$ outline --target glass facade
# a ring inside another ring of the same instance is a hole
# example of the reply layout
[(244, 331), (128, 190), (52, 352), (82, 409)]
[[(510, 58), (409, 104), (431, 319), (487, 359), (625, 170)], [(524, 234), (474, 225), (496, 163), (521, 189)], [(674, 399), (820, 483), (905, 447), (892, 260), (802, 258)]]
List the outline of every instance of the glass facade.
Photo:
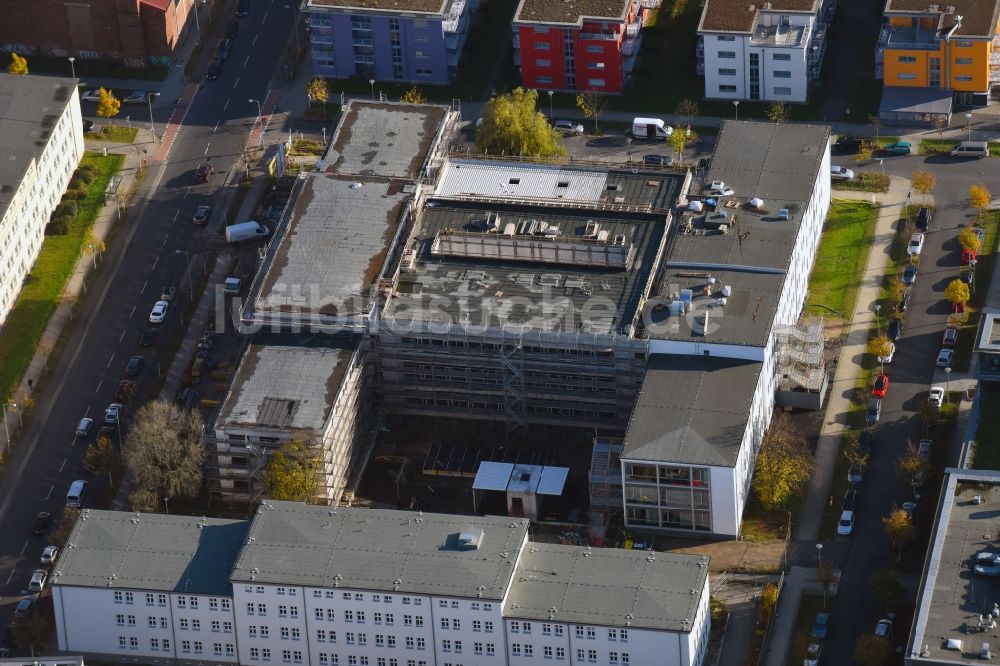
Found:
[(627, 524), (639, 527), (655, 527), (665, 529), (711, 532), (710, 468), (665, 464), (622, 463)]

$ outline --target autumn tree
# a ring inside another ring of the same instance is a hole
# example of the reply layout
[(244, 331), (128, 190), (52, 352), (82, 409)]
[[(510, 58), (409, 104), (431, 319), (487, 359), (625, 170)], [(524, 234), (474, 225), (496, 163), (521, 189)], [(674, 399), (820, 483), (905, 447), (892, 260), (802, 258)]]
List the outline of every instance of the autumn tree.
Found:
[(7, 72), (11, 74), (26, 75), (29, 73), (27, 60), (15, 52), (11, 52), (11, 61), (8, 65)]
[(881, 601), (887, 606), (898, 601), (902, 598), (904, 591), (903, 586), (896, 573), (887, 569), (882, 569), (871, 574), (868, 579), (868, 589)]
[(939, 136), (939, 140), (943, 140), (943, 130), (947, 127), (948, 123), (947, 119), (941, 115), (937, 114), (931, 117), (931, 124), (934, 130), (938, 132)]
[(404, 103), (415, 104), (426, 104), (428, 100), (426, 96), (418, 86), (413, 85), (401, 96), (400, 101)]
[(989, 207), (992, 197), (991, 192), (984, 183), (978, 183), (969, 187), (969, 205), (977, 210), (977, 220), (981, 217), (983, 212)]
[(158, 507), (160, 499), (159, 495), (151, 489), (133, 485), (129, 491), (126, 503), (127, 509), (132, 512), (140, 512), (147, 513), (156, 511)]
[(897, 273), (892, 276), (889, 283), (888, 291), (891, 302), (894, 305), (901, 302), (905, 294), (907, 287), (902, 281), (901, 275)]
[(121, 102), (112, 92), (100, 86), (99, 91), (99, 100), (97, 106), (96, 115), (103, 118), (110, 118), (119, 114)]
[(853, 656), (855, 660), (864, 666), (883, 666), (890, 655), (890, 645), (886, 639), (872, 634), (863, 634), (856, 642)]
[(765, 511), (772, 511), (786, 505), (790, 500), (801, 492), (811, 475), (813, 461), (806, 448), (805, 442), (799, 437), (784, 423), (776, 417), (763, 439), (755, 467), (752, 486)]
[(916, 536), (916, 531), (911, 519), (907, 512), (902, 509), (894, 509), (889, 515), (882, 518), (883, 527), (886, 534), (891, 540), (897, 548), (897, 559), (901, 559), (902, 551), (903, 547)]
[(859, 147), (857, 154), (855, 156), (855, 161), (859, 163), (866, 162), (872, 159), (874, 154), (874, 150), (872, 144), (869, 142), (862, 142)]
[(106, 250), (106, 243), (94, 232), (93, 228), (89, 228), (85, 236), (84, 243), (84, 250), (92, 259), (95, 270), (96, 268), (96, 257), (103, 254)]
[(595, 135), (600, 133), (598, 124), (600, 116), (607, 110), (608, 104), (608, 98), (602, 93), (594, 89), (589, 89), (576, 96), (576, 105), (587, 118), (593, 118), (595, 126)]
[(113, 486), (113, 473), (119, 466), (121, 461), (110, 439), (101, 437), (87, 447), (83, 462), (84, 469), (96, 475), (104, 473), (108, 475), (109, 486)]
[(674, 112), (682, 121), (686, 125), (690, 125), (693, 119), (700, 114), (699, 106), (695, 101), (689, 98), (685, 97), (678, 102)]
[(199, 413), (193, 410), (184, 410), (170, 401), (161, 399), (146, 403), (137, 411), (123, 447), (125, 462), (134, 476), (137, 485), (155, 492), (156, 496), (179, 497), (194, 497), (199, 493), (202, 485), (204, 452), (203, 441), (204, 424)]
[(910, 183), (912, 190), (922, 195), (926, 204), (926, 197), (932, 192), (936, 185), (936, 178), (934, 174), (925, 170), (915, 170), (910, 177)]
[(859, 444), (856, 438), (854, 438), (844, 447), (843, 454), (846, 460), (852, 465), (866, 466), (869, 460), (870, 455), (861, 451)]
[(913, 476), (919, 473), (926, 474), (929, 469), (929, 464), (926, 459), (918, 455), (916, 449), (911, 442), (903, 453), (896, 461), (896, 470), (900, 477), (909, 483)]
[(966, 228), (959, 234), (958, 239), (961, 246), (965, 249), (969, 249), (978, 252), (981, 248), (981, 242), (978, 235), (974, 232), (972, 228)]
[(80, 509), (68, 506), (63, 509), (63, 512), (56, 525), (49, 534), (48, 539), (50, 544), (62, 547), (67, 540), (80, 514)]
[(487, 101), (483, 109), (482, 122), (476, 133), (476, 148), (481, 152), (491, 154), (519, 155), (527, 157), (556, 157), (565, 155), (565, 148), (561, 145), (559, 133), (550, 125), (544, 114), (537, 111), (537, 90), (518, 87), (512, 92), (497, 96)]
[(667, 138), (667, 142), (674, 151), (679, 162), (683, 162), (683, 152), (687, 142), (686, 131), (681, 128), (676, 128)]
[(325, 110), (325, 106), (330, 96), (330, 88), (327, 79), (323, 77), (314, 77), (309, 83), (307, 87), (307, 94), (310, 100), (320, 102)]
[(881, 335), (870, 339), (867, 348), (868, 352), (878, 357), (888, 357), (892, 349), (892, 343), (887, 336)]
[(781, 124), (786, 123), (789, 118), (790, 110), (784, 102), (777, 101), (779, 102), (774, 102), (767, 107), (766, 112), (767, 117), (773, 122)]
[(308, 502), (316, 498), (320, 489), (319, 477), (320, 471), (320, 461), (307, 442), (299, 441), (291, 441), (271, 455), (265, 469), (265, 480), (270, 499)]
[(944, 295), (951, 303), (956, 304), (964, 305), (970, 300), (971, 296), (969, 287), (965, 282), (960, 279), (954, 279), (945, 287)]

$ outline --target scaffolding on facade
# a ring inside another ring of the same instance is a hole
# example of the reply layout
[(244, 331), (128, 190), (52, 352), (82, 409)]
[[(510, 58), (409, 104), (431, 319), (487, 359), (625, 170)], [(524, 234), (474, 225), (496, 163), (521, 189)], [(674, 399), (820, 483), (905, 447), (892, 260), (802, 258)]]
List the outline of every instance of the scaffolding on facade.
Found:
[(605, 521), (613, 521), (623, 514), (623, 489), (620, 457), (624, 446), (622, 439), (594, 438), (589, 474), (589, 488), (591, 513), (600, 512), (604, 514)]
[(775, 329), (775, 338), (778, 373), (803, 389), (810, 391), (818, 391), (823, 387), (826, 374), (824, 355), (823, 318), (806, 318), (793, 325), (780, 327)]

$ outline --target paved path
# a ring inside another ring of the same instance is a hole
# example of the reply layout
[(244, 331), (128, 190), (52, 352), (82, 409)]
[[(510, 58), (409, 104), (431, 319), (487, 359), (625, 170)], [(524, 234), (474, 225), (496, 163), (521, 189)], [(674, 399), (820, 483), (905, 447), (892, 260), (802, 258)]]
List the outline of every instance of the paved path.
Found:
[(159, 161), (166, 160), (197, 93), (201, 86), (192, 83), (186, 86), (163, 130), (160, 140), (160, 145), (155, 157)]

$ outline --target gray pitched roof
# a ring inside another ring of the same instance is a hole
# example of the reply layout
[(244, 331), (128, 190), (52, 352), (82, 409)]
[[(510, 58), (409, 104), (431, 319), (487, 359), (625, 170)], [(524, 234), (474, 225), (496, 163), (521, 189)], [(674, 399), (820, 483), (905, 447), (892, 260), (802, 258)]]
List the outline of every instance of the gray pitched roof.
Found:
[(53, 574), (53, 584), (70, 586), (135, 589), (196, 594), (230, 594), (229, 572), (244, 541), (250, 522), (185, 516), (88, 510), (82, 512), (68, 539)]
[(543, 543), (531, 543), (523, 551), (504, 611), (504, 617), (675, 631), (689, 631), (705, 588), (709, 560), (707, 556), (684, 555), (617, 549), (595, 549)]
[[(528, 521), (522, 519), (419, 513), (402, 511), (323, 507), (294, 502), (266, 501), (257, 509), (245, 546), (232, 573), (232, 581), (359, 589), (445, 596), (478, 597), (500, 601), (512, 577), (518, 552), (527, 535)], [(479, 548), (462, 547), (459, 534), (482, 531)]]
[(750, 409), (762, 366), (760, 362), (714, 357), (655, 355), (650, 360), (639, 396), (626, 432), (623, 459), (731, 467), (735, 465), (749, 417)]

